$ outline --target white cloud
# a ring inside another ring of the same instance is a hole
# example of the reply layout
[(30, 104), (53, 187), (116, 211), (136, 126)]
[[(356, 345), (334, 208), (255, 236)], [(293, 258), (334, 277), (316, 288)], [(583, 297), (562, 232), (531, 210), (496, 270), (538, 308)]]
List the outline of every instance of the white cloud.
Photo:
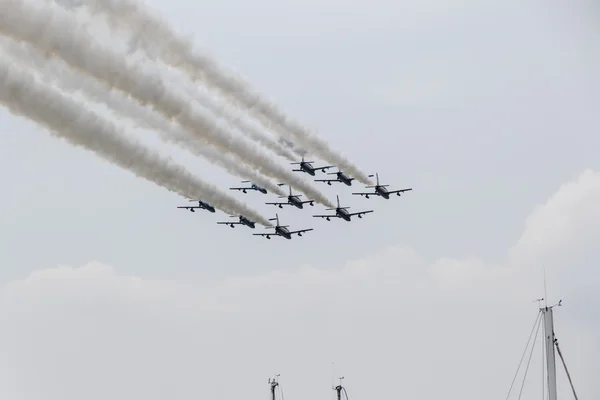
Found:
[[(319, 270), (308, 266), (291, 271), (273, 271), (266, 275), (231, 278), (218, 284), (155, 281), (118, 274), (118, 269), (95, 262), (79, 268), (61, 267), (41, 270), (2, 289), (0, 366), (11, 378), (0, 381), (0, 394), (18, 393), (16, 399), (33, 400), (117, 399), (266, 398), (267, 377), (280, 371), (286, 399), (325, 398), (330, 395), (330, 362), (336, 360), (340, 374), (344, 374), (351, 399), (391, 396), (427, 400), (449, 396), (469, 400), (505, 396), (535, 314), (533, 299), (542, 295), (540, 262), (546, 265), (551, 293), (564, 296), (564, 306), (556, 312), (556, 330), (581, 398), (593, 397), (595, 371), (600, 367), (600, 316), (596, 307), (585, 307), (600, 301), (600, 283), (596, 269), (600, 255), (598, 244), (600, 228), (600, 173), (586, 170), (578, 179), (560, 188), (545, 204), (537, 207), (526, 221), (524, 231), (504, 262), (496, 265), (477, 258), (429, 260), (402, 246), (391, 247), (337, 269)], [(524, 395), (539, 396), (541, 366), (537, 363)], [(576, 266), (563, 262), (580, 252)], [(561, 393), (569, 393), (561, 372)]]

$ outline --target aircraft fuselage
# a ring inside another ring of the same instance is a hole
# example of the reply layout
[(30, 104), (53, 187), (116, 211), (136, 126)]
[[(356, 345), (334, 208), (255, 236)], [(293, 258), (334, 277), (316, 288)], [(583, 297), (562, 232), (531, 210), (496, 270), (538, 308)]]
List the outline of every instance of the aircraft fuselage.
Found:
[(281, 227), (277, 227), (276, 229), (276, 233), (280, 236), (281, 236), (289, 240), (291, 240), (291, 236), (287, 228)]
[(240, 221), (242, 224), (247, 226), (252, 229), (255, 229), (255, 224), (254, 222), (247, 219), (247, 218), (242, 217), (241, 216)]
[(345, 220), (350, 222), (351, 221), (351, 217), (348, 212), (344, 209), (337, 209), (336, 212), (337, 215), (341, 218)]
[(256, 190), (264, 194), (267, 194), (267, 190), (255, 184), (252, 184), (252, 189)]
[(303, 205), (301, 200), (296, 196), (289, 196), (288, 199), (289, 203), (294, 206), (300, 209), (303, 209)]
[(385, 187), (377, 186), (376, 189), (377, 194), (378, 194), (385, 199), (389, 199), (389, 194), (386, 188)]
[(204, 203), (200, 205), (202, 206), (201, 207), (208, 211), (212, 213), (214, 213), (216, 212), (215, 208), (205, 203)]
[(347, 186), (351, 186), (352, 182), (349, 177), (348, 177), (344, 174), (343, 173), (339, 173), (338, 176), (339, 181), (347, 185)]
[(310, 164), (306, 163), (301, 163), (301, 169), (305, 172), (312, 176), (315, 176), (315, 171)]

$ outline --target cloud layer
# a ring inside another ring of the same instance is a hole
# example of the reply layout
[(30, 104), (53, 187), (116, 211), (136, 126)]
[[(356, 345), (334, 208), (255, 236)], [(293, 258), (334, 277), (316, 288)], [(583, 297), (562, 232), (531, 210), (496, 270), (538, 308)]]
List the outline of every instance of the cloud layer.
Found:
[[(397, 245), (336, 268), (322, 270), (307, 266), (286, 272), (276, 271), (260, 276), (233, 277), (223, 282), (167, 282), (120, 275), (117, 268), (94, 262), (78, 268), (62, 267), (43, 269), (2, 288), (0, 348), (3, 355), (0, 370), (6, 371), (0, 394), (26, 400), (116, 399), (264, 399), (268, 394), (267, 377), (280, 372), (286, 399), (326, 398), (335, 394), (331, 389), (331, 361), (336, 361), (335, 375), (345, 375), (348, 393), (353, 400), (389, 396), (429, 400), (449, 396), (468, 400), (505, 397), (537, 310), (532, 300), (543, 296), (542, 265), (546, 268), (550, 301), (564, 300), (564, 306), (555, 313), (556, 331), (580, 397), (593, 398), (593, 379), (600, 367), (600, 313), (600, 277), (596, 270), (600, 256), (600, 172), (586, 171), (573, 181), (563, 186), (527, 218), (523, 232), (500, 264), (476, 258), (430, 260), (410, 249)], [(539, 347), (523, 395), (540, 398), (542, 380)], [(560, 393), (570, 398), (564, 373), (559, 369)]]

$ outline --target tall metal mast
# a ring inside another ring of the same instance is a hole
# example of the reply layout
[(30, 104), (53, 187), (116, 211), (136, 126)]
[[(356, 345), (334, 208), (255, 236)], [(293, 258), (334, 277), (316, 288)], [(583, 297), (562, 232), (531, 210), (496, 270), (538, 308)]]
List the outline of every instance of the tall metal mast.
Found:
[(556, 341), (554, 329), (553, 312), (553, 308), (556, 306), (561, 306), (562, 300), (554, 306), (545, 306), (540, 308), (543, 317), (544, 327), (544, 332), (545, 342), (544, 340), (546, 359), (547, 380), (548, 388), (548, 400), (557, 400), (556, 366), (555, 349), (555, 343)]

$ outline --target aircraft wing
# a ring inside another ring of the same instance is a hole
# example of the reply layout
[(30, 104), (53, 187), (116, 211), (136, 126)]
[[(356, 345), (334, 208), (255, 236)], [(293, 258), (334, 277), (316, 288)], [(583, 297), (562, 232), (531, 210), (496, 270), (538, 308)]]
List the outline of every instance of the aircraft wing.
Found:
[(276, 234), (272, 233), (259, 233), (257, 234), (252, 234), (255, 236), (261, 236), (269, 238), (271, 236), (276, 236)]
[(231, 222), (217, 222), (217, 224), (232, 225), (238, 224), (242, 224), (242, 223), (238, 221), (235, 221)]
[(308, 200), (304, 201), (301, 201), (301, 204), (312, 203), (314, 203), (314, 200)]
[(372, 210), (367, 210), (369, 211), (364, 211), (347, 214), (350, 216), (353, 216), (358, 215), (358, 216), (366, 214), (371, 213), (374, 211)]
[(313, 217), (326, 218), (339, 218), (339, 216), (337, 215), (313, 215)]
[(272, 202), (274, 203), (264, 203), (267, 205), (277, 205), (275, 206), (284, 205), (290, 205), (290, 203), (288, 202), (278, 202), (280, 203), (276, 202)]
[(289, 232), (289, 234), (299, 234), (310, 231), (315, 230), (311, 228), (307, 229), (300, 230)]
[(320, 170), (324, 171), (330, 168), (334, 168), (336, 166), (328, 165), (330, 166), (314, 167), (313, 166), (313, 170), (318, 171), (316, 170)]
[(198, 209), (203, 207), (195, 206), (179, 206), (176, 208), (181, 209)]
[(405, 189), (391, 191), (388, 191), (389, 194), (400, 193), (406, 192), (408, 191), (412, 191), (412, 188), (409, 188)]
[(254, 188), (249, 187), (241, 188), (243, 187), (240, 187), (236, 188), (230, 188), (230, 190), (254, 190)]
[(319, 180), (315, 180), (315, 182), (324, 182), (328, 183), (335, 182), (340, 182), (340, 180), (336, 179), (330, 179), (332, 180), (325, 179), (321, 180), (320, 178)]
[(374, 196), (379, 194), (376, 192), (361, 192), (359, 193), (352, 193), (352, 195), (362, 195), (360, 196), (367, 195), (372, 195)]

